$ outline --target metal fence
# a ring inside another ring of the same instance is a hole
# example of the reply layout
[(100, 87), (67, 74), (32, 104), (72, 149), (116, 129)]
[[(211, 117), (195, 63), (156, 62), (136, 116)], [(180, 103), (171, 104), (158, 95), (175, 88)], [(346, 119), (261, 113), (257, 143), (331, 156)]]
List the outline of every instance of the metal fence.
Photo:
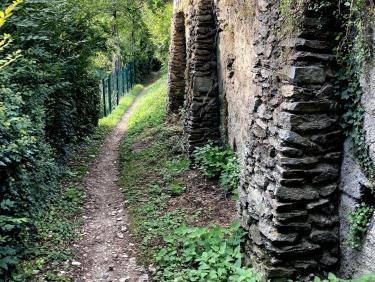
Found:
[(181, 0), (176, 0), (172, 1), (174, 2), (174, 7), (177, 7), (181, 2)]
[(122, 97), (129, 93), (135, 82), (135, 70), (134, 63), (128, 63), (121, 69), (112, 73), (105, 78), (102, 79), (101, 84), (102, 94), (101, 103), (103, 112), (102, 113), (103, 116), (108, 116), (118, 105), (121, 98)]

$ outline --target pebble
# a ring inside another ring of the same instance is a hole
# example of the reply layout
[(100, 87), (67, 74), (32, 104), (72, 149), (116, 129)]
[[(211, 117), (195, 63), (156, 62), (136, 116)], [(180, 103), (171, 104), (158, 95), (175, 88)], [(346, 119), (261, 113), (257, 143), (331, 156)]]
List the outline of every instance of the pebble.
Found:
[(80, 265), (81, 267), (81, 263), (77, 261), (72, 261), (71, 265), (79, 267)]
[(130, 281), (130, 277), (125, 277), (127, 278), (121, 278), (120, 277), (119, 282), (129, 282)]

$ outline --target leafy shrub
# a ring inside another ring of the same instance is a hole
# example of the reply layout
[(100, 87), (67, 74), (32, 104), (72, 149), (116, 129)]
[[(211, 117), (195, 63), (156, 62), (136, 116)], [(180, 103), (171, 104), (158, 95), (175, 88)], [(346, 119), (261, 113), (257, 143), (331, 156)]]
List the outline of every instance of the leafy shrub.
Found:
[(239, 182), (240, 166), (238, 162), (238, 158), (236, 157), (231, 149), (218, 146), (214, 145), (211, 142), (202, 147), (196, 148), (194, 152), (194, 156), (195, 162), (197, 166), (207, 177), (212, 178), (220, 177), (220, 184), (225, 191), (230, 192), (234, 191), (238, 186)]
[(214, 145), (210, 142), (204, 146), (196, 148), (194, 152), (194, 158), (196, 163), (198, 167), (207, 177), (212, 178), (219, 177), (221, 173), (224, 169), (227, 162), (229, 158), (233, 157), (232, 151), (228, 149), (223, 149), (222, 147)]
[(227, 192), (234, 191), (236, 190), (239, 185), (240, 166), (238, 160), (237, 156), (233, 156), (229, 158), (228, 157), (227, 164), (225, 164), (220, 176), (220, 184)]
[[(93, 30), (87, 13), (78, 13), (68, 0), (59, 1), (25, 0), (3, 26), (1, 34), (11, 33), (16, 30), (11, 39), (5, 42), (6, 47), (1, 43), (0, 74), (0, 226), (0, 278), (9, 279), (36, 234), (38, 215), (48, 211), (51, 202), (59, 192), (57, 182), (59, 175), (59, 167), (55, 158), (64, 156), (69, 145), (84, 137), (94, 129), (97, 124), (99, 111), (98, 106), (98, 93), (96, 76), (90, 70), (91, 56), (100, 45), (101, 40)], [(0, 5), (1, 10), (13, 1), (3, 1)], [(19, 49), (22, 56), (15, 59)], [(0, 43), (5, 37), (0, 35)]]
[(259, 281), (251, 269), (242, 268), (242, 258), (240, 246), (244, 232), (239, 228), (239, 223), (235, 223), (230, 228), (223, 228), (216, 226), (209, 228), (196, 228), (182, 227), (176, 230), (172, 235), (165, 238), (167, 246), (156, 255), (157, 267), (155, 278), (158, 281), (233, 281), (237, 282), (241, 281), (254, 282)]
[(374, 208), (369, 206), (366, 204), (362, 203), (358, 208), (349, 214), (349, 218), (350, 228), (349, 235), (347, 241), (351, 247), (355, 248), (359, 248), (361, 244), (364, 235), (367, 231), (372, 215), (374, 211)]

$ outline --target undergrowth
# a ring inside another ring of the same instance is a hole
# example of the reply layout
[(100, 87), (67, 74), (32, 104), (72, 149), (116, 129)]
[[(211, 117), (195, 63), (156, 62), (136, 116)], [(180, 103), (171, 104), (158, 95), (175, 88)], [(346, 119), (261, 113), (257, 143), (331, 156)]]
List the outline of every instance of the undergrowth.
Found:
[(215, 145), (210, 142), (204, 146), (196, 148), (194, 152), (194, 156), (195, 162), (197, 166), (203, 173), (205, 175), (210, 178), (220, 178), (220, 184), (223, 189), (228, 193), (236, 193), (239, 183), (240, 167), (237, 156), (233, 152), (230, 148), (225, 148)]
[(157, 281), (228, 281), (238, 282), (242, 281), (251, 282), (257, 282), (260, 278), (256, 276), (250, 268), (242, 268), (241, 242), (243, 241), (244, 232), (240, 228), (239, 223), (236, 223), (228, 228), (224, 228), (216, 226), (209, 228), (191, 228), (184, 226), (174, 231), (172, 235), (165, 237), (166, 247), (160, 250), (156, 258), (158, 268), (155, 277)]
[[(233, 277), (232, 281), (255, 281), (251, 270), (241, 268), (241, 261), (240, 244), (243, 233), (237, 224), (227, 228), (215, 226), (210, 228), (192, 227), (186, 227), (189, 219), (199, 218), (200, 211), (191, 212), (183, 208), (174, 209), (169, 206), (169, 201), (174, 197), (184, 194), (186, 189), (184, 180), (179, 177), (190, 169), (190, 162), (181, 150), (181, 127), (166, 122), (166, 78), (164, 77), (146, 90), (144, 97), (137, 103), (129, 120), (128, 134), (124, 141), (121, 151), (122, 175), (122, 182), (123, 192), (129, 207), (132, 234), (139, 245), (143, 262), (147, 264), (155, 264), (157, 271), (154, 278), (158, 281), (227, 281), (226, 278)], [(227, 150), (223, 155), (226, 163), (231, 163), (235, 155)], [(185, 251), (174, 251), (179, 245), (185, 243)], [(225, 170), (226, 164), (222, 163), (219, 172)], [(209, 280), (216, 275), (222, 280)], [(204, 280), (192, 280), (195, 278), (204, 277)], [(193, 249), (197, 250), (196, 254), (190, 253)], [(184, 261), (189, 257), (189, 261)]]

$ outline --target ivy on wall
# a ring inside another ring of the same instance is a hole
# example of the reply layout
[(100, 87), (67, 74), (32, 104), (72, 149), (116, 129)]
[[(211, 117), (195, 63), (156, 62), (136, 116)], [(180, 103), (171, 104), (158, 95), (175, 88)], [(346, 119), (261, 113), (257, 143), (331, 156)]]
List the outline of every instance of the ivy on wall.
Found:
[[(335, 51), (339, 65), (334, 82), (334, 87), (342, 105), (342, 116), (340, 122), (346, 137), (350, 139), (353, 145), (353, 153), (365, 174), (372, 183), (375, 178), (375, 165), (369, 154), (369, 147), (366, 141), (366, 133), (364, 127), (364, 115), (365, 111), (362, 104), (362, 100), (363, 90), (360, 81), (364, 71), (366, 63), (372, 58), (373, 54), (372, 29), (373, 19), (375, 15), (375, 9), (374, 0), (339, 0), (335, 1), (327, 0), (281, 0), (280, 5), (280, 9), (283, 20), (282, 28), (279, 29), (278, 35), (281, 40), (288, 40), (288, 38), (298, 26), (296, 23), (304, 16), (303, 10), (307, 10), (316, 14), (327, 9), (332, 10), (332, 14), (342, 25), (341, 32), (338, 32), (336, 39), (337, 42)], [(351, 229), (348, 238), (349, 244), (353, 247), (359, 247), (361, 241), (367, 229), (362, 227), (368, 225), (372, 217), (372, 213), (373, 209), (367, 203), (363, 203), (350, 215)], [(287, 58), (289, 54), (284, 54)]]
[[(364, 117), (365, 111), (362, 104), (362, 100), (363, 90), (360, 81), (365, 69), (365, 64), (373, 57), (373, 44), (371, 36), (372, 23), (371, 18), (375, 17), (375, 8), (373, 0), (352, 0), (350, 1), (344, 1), (338, 14), (343, 25), (343, 32), (339, 33), (336, 39), (339, 43), (337, 48), (338, 60), (340, 67), (336, 76), (336, 89), (343, 106), (343, 114), (341, 120), (341, 124), (344, 130), (345, 135), (352, 143), (353, 153), (370, 182), (373, 183), (375, 176), (375, 166), (374, 162), (370, 156), (369, 146), (366, 140), (366, 133), (364, 127)], [(363, 202), (349, 215), (350, 229), (347, 240), (350, 246), (354, 248), (359, 248), (366, 232), (374, 210), (368, 203), (369, 199), (363, 199)], [(372, 185), (371, 189), (374, 190), (375, 186)]]

